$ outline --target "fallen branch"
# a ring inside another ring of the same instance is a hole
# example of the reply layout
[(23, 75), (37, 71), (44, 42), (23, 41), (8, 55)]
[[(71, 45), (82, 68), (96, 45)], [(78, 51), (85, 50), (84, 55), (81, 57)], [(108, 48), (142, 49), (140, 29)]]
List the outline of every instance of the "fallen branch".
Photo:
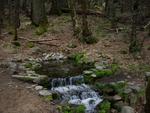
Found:
[(26, 41), (33, 42), (43, 42), (48, 41), (59, 40), (59, 39), (54, 38), (56, 39), (48, 39), (36, 40), (30, 40), (26, 38), (20, 37), (19, 38), (19, 39), (28, 40)]
[[(81, 14), (86, 13), (88, 15), (92, 15), (105, 17), (104, 13), (98, 12), (99, 11), (88, 10), (85, 12), (79, 9), (76, 9), (77, 14)], [(72, 10), (73, 9), (65, 8), (60, 9), (65, 13), (70, 13)]]

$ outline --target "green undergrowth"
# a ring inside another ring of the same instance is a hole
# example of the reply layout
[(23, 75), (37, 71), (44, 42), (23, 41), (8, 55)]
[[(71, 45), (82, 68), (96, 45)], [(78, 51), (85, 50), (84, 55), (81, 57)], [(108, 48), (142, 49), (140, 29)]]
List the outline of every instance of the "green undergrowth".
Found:
[(63, 106), (59, 106), (58, 108), (59, 112), (64, 113), (85, 113), (85, 107), (82, 105), (81, 105), (74, 107), (67, 105)]
[(109, 113), (111, 108), (111, 103), (108, 101), (103, 101), (99, 106), (99, 108), (98, 113)]
[(120, 96), (123, 92), (127, 84), (125, 83), (127, 82), (119, 82), (117, 83), (108, 84), (96, 83), (95, 86), (97, 90), (98, 90), (105, 95), (106, 95), (111, 92), (113, 92), (115, 94), (120, 94)]

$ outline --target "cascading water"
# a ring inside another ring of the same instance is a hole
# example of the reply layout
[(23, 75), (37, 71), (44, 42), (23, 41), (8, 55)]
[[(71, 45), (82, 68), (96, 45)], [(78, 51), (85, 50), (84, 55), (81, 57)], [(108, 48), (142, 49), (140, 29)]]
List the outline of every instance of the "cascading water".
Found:
[(84, 105), (86, 108), (86, 113), (95, 113), (95, 110), (94, 110), (96, 107), (102, 100), (98, 94), (98, 93), (91, 89), (88, 85), (84, 84), (84, 77), (82, 76), (74, 76), (76, 77), (64, 78), (57, 78), (52, 80), (51, 82), (51, 86), (52, 86), (51, 90), (55, 91), (61, 94), (62, 95), (62, 99), (63, 101), (67, 101), (69, 104), (80, 105)]

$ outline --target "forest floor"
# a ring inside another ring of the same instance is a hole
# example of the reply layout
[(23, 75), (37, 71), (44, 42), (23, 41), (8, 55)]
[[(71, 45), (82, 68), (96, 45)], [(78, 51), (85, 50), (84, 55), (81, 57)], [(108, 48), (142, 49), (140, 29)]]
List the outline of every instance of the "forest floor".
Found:
[[(99, 42), (95, 44), (89, 45), (81, 43), (80, 41), (72, 36), (72, 32), (71, 21), (70, 17), (65, 15), (66, 16), (54, 17), (50, 17), (49, 20), (50, 24), (47, 32), (41, 35), (36, 35), (37, 28), (30, 25), (30, 21), (26, 18), (22, 18), (21, 27), (18, 32), (20, 47), (14, 48), (11, 43), (13, 35), (8, 32), (4, 31), (2, 39), (0, 39), (0, 62), (6, 61), (12, 59), (21, 59), (23, 60), (31, 56), (39, 56), (44, 53), (55, 52), (62, 52), (66, 54), (70, 54), (79, 52), (83, 52), (87, 54), (91, 60), (98, 60), (100, 56), (104, 55), (105, 56), (119, 64), (119, 66), (132, 73), (134, 73), (134, 77), (133, 81), (142, 82), (144, 77), (142, 76), (144, 71), (150, 70), (150, 38), (145, 38), (144, 46), (142, 52), (136, 56), (136, 59), (132, 55), (128, 53), (128, 47), (129, 37), (123, 32), (116, 33), (109, 31), (105, 30), (100, 26), (106, 27), (110, 25), (103, 25), (107, 22), (102, 21), (97, 17), (91, 17), (90, 26), (92, 30), (94, 35), (99, 38)], [(45, 101), (41, 98), (38, 95), (31, 87), (31, 85), (12, 79), (8, 69), (4, 67), (0, 67), (0, 113), (55, 113), (55, 106)], [(42, 40), (51, 39), (56, 39), (58, 40), (47, 41), (43, 41), (43, 43), (38, 44), (37, 42), (33, 43), (28, 40)], [(138, 37), (142, 38), (148, 35), (144, 32), (140, 32)], [(75, 48), (71, 48), (70, 45), (75, 45)]]

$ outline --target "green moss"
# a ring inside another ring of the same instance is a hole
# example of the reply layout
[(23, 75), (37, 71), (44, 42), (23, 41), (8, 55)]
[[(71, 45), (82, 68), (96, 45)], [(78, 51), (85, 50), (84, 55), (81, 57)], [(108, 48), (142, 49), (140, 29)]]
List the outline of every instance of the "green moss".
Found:
[(65, 106), (63, 106), (62, 109), (62, 113), (85, 113), (85, 106), (81, 105), (77, 106), (78, 107), (74, 107), (67, 105)]
[(32, 48), (34, 47), (34, 43), (32, 42), (28, 42), (27, 45), (27, 47)]
[(52, 95), (47, 95), (49, 96), (45, 96), (42, 98), (46, 101), (52, 101), (53, 100)]
[(123, 92), (126, 86), (126, 83), (124, 82), (119, 82), (121, 83), (106, 84), (97, 83), (96, 82), (95, 87), (103, 93), (107, 95), (107, 93), (111, 91), (112, 92), (117, 93), (115, 94), (120, 94), (120, 96)]
[(47, 26), (45, 25), (39, 25), (41, 26), (37, 27), (36, 32), (35, 31), (36, 35), (41, 35), (45, 33), (46, 31), (47, 33)]
[(48, 78), (44, 78), (46, 79), (42, 79), (39, 84), (46, 88), (50, 88), (51, 87), (51, 83), (50, 85)]
[(60, 99), (60, 97), (57, 93), (53, 93), (52, 96), (53, 99), (56, 100)]
[(72, 54), (69, 58), (70, 59), (74, 62), (75, 65), (80, 65), (88, 62), (88, 59), (85, 53), (74, 53), (76, 54)]
[(100, 106), (99, 111), (100, 109), (99, 113), (109, 113), (111, 108), (111, 103), (109, 101), (105, 101), (101, 103)]
[(111, 70), (97, 70), (94, 72), (98, 78), (109, 76), (113, 75), (113, 71)]

